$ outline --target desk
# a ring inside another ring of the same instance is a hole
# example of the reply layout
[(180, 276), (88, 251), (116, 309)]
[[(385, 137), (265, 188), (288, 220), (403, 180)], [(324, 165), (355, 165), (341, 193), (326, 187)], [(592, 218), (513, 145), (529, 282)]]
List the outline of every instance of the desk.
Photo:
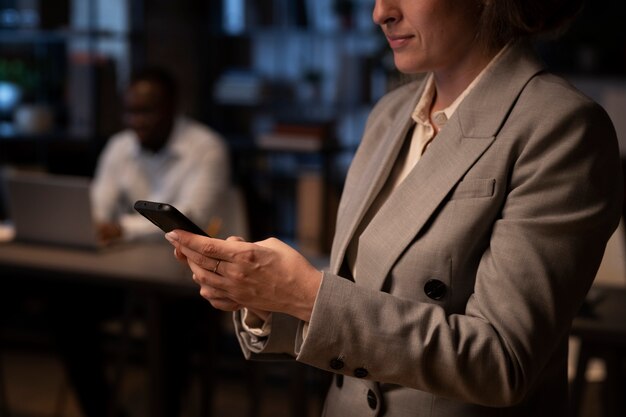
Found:
[(0, 243), (0, 286), (8, 285), (6, 280), (31, 278), (57, 280), (73, 280), (95, 285), (111, 285), (137, 292), (148, 300), (147, 353), (150, 391), (148, 409), (150, 417), (161, 417), (164, 410), (160, 401), (165, 397), (163, 386), (163, 363), (159, 340), (160, 334), (160, 303), (163, 297), (182, 296), (199, 297), (197, 285), (191, 280), (191, 274), (186, 266), (176, 261), (173, 255), (171, 246), (165, 242), (161, 243), (122, 244), (98, 251), (12, 242)]
[(0, 269), (3, 273), (1, 280), (9, 277), (8, 272), (24, 274), (35, 274), (44, 272), (48, 274), (59, 274), (71, 278), (113, 285), (133, 285), (151, 289), (180, 291), (189, 293), (193, 291), (197, 292), (197, 286), (191, 279), (189, 269), (174, 259), (172, 246), (166, 243), (124, 243), (100, 250), (78, 249), (47, 245), (40, 245), (14, 242), (0, 243)]
[(623, 406), (622, 363), (626, 349), (626, 288), (603, 286), (594, 286), (590, 292), (589, 301), (589, 306), (583, 309), (580, 315), (574, 319), (571, 334), (579, 338), (581, 343), (576, 373), (572, 386), (572, 406), (575, 416), (578, 415), (585, 382), (585, 372), (589, 359), (593, 357), (602, 357), (606, 362), (607, 376), (605, 381), (604, 416), (624, 416)]

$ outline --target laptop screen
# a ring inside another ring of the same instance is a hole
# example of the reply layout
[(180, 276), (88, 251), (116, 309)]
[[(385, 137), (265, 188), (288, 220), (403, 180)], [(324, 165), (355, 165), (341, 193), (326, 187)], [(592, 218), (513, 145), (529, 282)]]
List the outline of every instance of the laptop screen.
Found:
[(12, 222), (15, 229), (15, 239), (21, 241), (55, 244), (92, 248), (101, 247), (97, 239), (95, 225), (93, 220), (90, 196), (90, 178), (84, 177), (13, 171), (5, 173), (6, 193), (8, 208), (8, 216)]

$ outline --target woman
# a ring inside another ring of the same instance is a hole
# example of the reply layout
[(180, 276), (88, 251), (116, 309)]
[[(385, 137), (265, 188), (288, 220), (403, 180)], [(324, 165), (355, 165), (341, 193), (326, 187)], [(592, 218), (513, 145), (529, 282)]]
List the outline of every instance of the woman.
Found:
[(166, 235), (179, 259), (187, 261), (203, 297), (221, 310), (234, 310), (238, 337), (246, 357), (286, 356), (336, 374), (325, 403), (324, 416), (567, 416), (567, 344), (569, 327), (596, 273), (607, 241), (617, 225), (621, 206), (621, 180), (616, 136), (606, 112), (563, 80), (547, 72), (529, 47), (528, 36), (561, 26), (580, 5), (561, 0), (377, 0), (372, 17), (387, 36), (398, 70), (408, 73), (429, 72), (424, 82), (405, 85), (382, 98), (369, 117), (363, 138), (348, 173), (339, 209), (329, 271), (319, 272), (292, 248), (273, 238), (255, 243), (205, 238), (178, 231)]

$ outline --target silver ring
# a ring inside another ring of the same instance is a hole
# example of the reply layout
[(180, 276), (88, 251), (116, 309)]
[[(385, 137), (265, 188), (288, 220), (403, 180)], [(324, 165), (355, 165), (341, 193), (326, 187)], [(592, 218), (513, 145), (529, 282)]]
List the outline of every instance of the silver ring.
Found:
[(222, 260), (218, 260), (215, 266), (212, 271), (212, 273), (213, 273), (217, 274), (217, 270), (219, 265), (221, 261)]

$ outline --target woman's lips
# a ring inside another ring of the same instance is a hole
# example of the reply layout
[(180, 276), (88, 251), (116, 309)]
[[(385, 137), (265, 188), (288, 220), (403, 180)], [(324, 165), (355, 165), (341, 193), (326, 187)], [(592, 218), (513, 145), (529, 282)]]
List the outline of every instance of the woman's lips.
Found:
[(386, 35), (389, 44), (392, 49), (396, 49), (401, 47), (405, 45), (409, 42), (412, 37), (411, 35)]

